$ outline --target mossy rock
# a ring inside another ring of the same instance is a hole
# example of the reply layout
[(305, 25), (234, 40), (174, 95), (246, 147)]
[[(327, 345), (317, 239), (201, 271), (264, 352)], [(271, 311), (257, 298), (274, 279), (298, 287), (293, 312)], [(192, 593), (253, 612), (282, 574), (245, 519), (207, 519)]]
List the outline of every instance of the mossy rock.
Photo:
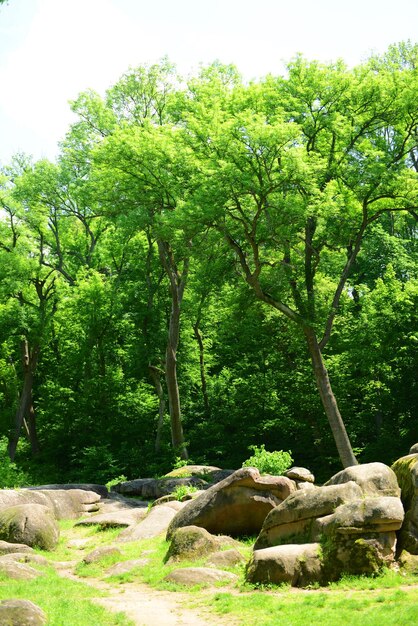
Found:
[(410, 508), (412, 501), (418, 487), (418, 454), (410, 454), (399, 459), (392, 465), (391, 469), (395, 472), (401, 491), (401, 498), (406, 511)]

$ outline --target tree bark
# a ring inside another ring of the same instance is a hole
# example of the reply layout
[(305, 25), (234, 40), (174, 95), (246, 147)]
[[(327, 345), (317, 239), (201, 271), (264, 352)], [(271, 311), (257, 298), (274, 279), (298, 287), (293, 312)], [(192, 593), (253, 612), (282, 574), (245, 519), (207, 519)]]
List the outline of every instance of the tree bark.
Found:
[(170, 281), (171, 307), (166, 351), (165, 368), (166, 383), (169, 405), (171, 428), (172, 446), (183, 460), (188, 460), (188, 452), (185, 443), (182, 425), (180, 397), (177, 376), (177, 354), (180, 332), (180, 323), (181, 305), (188, 275), (189, 261), (187, 257), (183, 260), (183, 270), (181, 274), (174, 259), (173, 252), (169, 244), (161, 240), (157, 240), (161, 262)]
[(327, 370), (324, 363), (320, 347), (315, 333), (313, 329), (305, 326), (304, 331), (312, 363), (314, 375), (321, 399), (339, 454), (343, 466), (347, 467), (358, 464), (353, 452), (338, 406), (336, 399), (333, 393)]
[(39, 355), (39, 346), (37, 345), (30, 349), (28, 341), (25, 337), (21, 344), (23, 373), (23, 384), (16, 413), (14, 424), (9, 438), (8, 453), (11, 461), (14, 461), (18, 442), (20, 437), (22, 426), (26, 418), (32, 451), (36, 455), (39, 451), (39, 445), (36, 434), (35, 421), (35, 417), (33, 409), (33, 389), (34, 375), (37, 366)]
[(157, 454), (159, 454), (161, 450), (161, 437), (165, 411), (165, 401), (163, 388), (161, 382), (161, 374), (164, 374), (164, 372), (155, 366), (149, 365), (149, 369), (151, 378), (153, 382), (159, 402), (159, 415), (154, 449)]

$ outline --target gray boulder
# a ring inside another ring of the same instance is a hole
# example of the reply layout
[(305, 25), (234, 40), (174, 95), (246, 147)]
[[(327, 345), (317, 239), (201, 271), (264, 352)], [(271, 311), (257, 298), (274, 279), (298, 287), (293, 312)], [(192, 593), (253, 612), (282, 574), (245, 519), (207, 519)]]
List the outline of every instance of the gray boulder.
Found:
[(396, 497), (400, 497), (400, 490), (395, 472), (383, 463), (376, 462), (367, 464), (351, 466), (339, 472), (330, 479), (325, 485), (336, 485), (345, 483), (352, 481), (360, 486), (364, 495), (392, 496)]
[(314, 475), (308, 469), (301, 467), (292, 467), (283, 474), (293, 480), (303, 482), (314, 483), (315, 479)]
[(0, 539), (12, 543), (22, 543), (31, 547), (37, 547), (46, 550), (52, 550), (56, 547), (59, 537), (59, 526), (50, 508), (37, 504), (21, 504), (0, 510)]
[(195, 560), (206, 556), (221, 549), (221, 547), (228, 545), (234, 545), (235, 541), (229, 537), (223, 536), (213, 536), (206, 529), (196, 526), (188, 526), (177, 529), (173, 534), (171, 539), (171, 543), (165, 558), (166, 562), (171, 563), (183, 560)]
[(7, 626), (42, 626), (47, 623), (47, 616), (38, 606), (28, 600), (12, 599), (0, 601), (0, 624)]
[(35, 551), (31, 548), (25, 544), (11, 543), (1, 540), (0, 543), (0, 555), (4, 555), (18, 552), (21, 553), (32, 553)]
[(86, 526), (97, 525), (104, 529), (115, 527), (128, 527), (137, 524), (147, 516), (147, 508), (130, 508), (125, 510), (120, 510), (113, 512), (92, 515), (88, 518), (79, 521), (74, 525), (79, 526)]
[(167, 538), (170, 539), (176, 529), (185, 526), (201, 526), (213, 534), (225, 534), (234, 536), (253, 534), (259, 531), (267, 514), (296, 490), (295, 482), (283, 476), (261, 476), (258, 470), (254, 468), (243, 468), (208, 489), (196, 498), (187, 503), (181, 511), (175, 516), (168, 529)]
[(361, 488), (355, 482), (347, 482), (342, 484), (327, 486), (307, 491), (303, 490), (294, 492), (283, 502), (272, 510), (265, 519), (261, 530), (254, 546), (256, 550), (287, 543), (306, 543), (312, 541), (314, 523), (316, 519), (333, 513), (338, 506), (344, 503), (361, 498), (362, 494)]
[(418, 555), (418, 453), (412, 453), (397, 460), (392, 466), (401, 489), (401, 496), (405, 511), (405, 520), (399, 536), (399, 541), (398, 552), (405, 550), (414, 555)]
[(75, 489), (67, 490), (57, 490), (49, 489), (45, 490), (27, 489), (12, 490), (6, 489), (0, 491), (0, 510), (16, 505), (21, 505), (26, 504), (30, 505), (35, 504), (49, 508), (57, 519), (75, 519), (86, 513), (99, 510), (100, 497), (96, 492)]
[(88, 564), (96, 563), (108, 557), (121, 556), (122, 552), (117, 548), (113, 546), (102, 546), (85, 555), (83, 559), (83, 563)]
[(170, 506), (166, 505), (161, 505), (151, 509), (147, 517), (135, 525), (127, 528), (120, 533), (117, 540), (122, 542), (135, 541), (142, 539), (155, 537), (167, 531), (168, 526), (176, 514), (176, 510)]
[(228, 584), (229, 583), (234, 583), (238, 581), (238, 576), (228, 571), (204, 567), (196, 567), (192, 568), (188, 568), (176, 569), (169, 573), (163, 580), (187, 586), (203, 585), (201, 586), (214, 586), (220, 583)]
[(235, 548), (231, 548), (229, 549), (216, 552), (210, 555), (206, 561), (207, 565), (218, 567), (216, 568), (232, 567), (240, 563), (246, 562), (244, 556)]
[[(42, 575), (42, 573), (26, 564), (10, 560), (0, 560), (0, 576), (1, 576), (15, 580), (31, 580), (36, 578)], [(0, 624), (2, 624), (1, 620)]]
[(122, 482), (112, 487), (112, 491), (125, 495), (136, 496), (146, 499), (156, 499), (174, 492), (180, 486), (188, 486), (200, 489), (207, 487), (208, 483), (204, 480), (195, 476), (174, 478), (169, 477), (158, 479), (148, 478)]
[(287, 583), (293, 586), (304, 586), (321, 581), (323, 576), (322, 572), (321, 547), (317, 542), (307, 544), (291, 544), (255, 550), (246, 570), (246, 578), (249, 583), (269, 583), (278, 584)]

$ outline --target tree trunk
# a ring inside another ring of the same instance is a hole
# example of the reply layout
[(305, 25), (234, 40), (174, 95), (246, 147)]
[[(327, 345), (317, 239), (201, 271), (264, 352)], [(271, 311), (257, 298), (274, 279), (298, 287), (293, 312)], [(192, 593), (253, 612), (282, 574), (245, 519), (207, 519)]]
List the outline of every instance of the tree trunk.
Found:
[(179, 271), (170, 244), (159, 239), (157, 243), (161, 262), (170, 281), (171, 305), (165, 364), (165, 373), (170, 415), (172, 443), (173, 447), (182, 459), (187, 460), (188, 456), (182, 427), (180, 397), (177, 378), (177, 354), (180, 332), (180, 323), (181, 305), (187, 280), (189, 265), (189, 257), (183, 258), (183, 273)]
[(172, 441), (173, 448), (177, 451), (182, 459), (188, 460), (188, 453), (185, 444), (181, 420), (181, 414), (180, 397), (177, 378), (177, 351), (179, 338), (180, 324), (180, 308), (177, 296), (172, 296), (172, 308), (170, 317), (168, 339), (167, 343), (165, 372), (170, 412)]
[(325, 366), (316, 335), (313, 329), (309, 327), (305, 327), (304, 332), (312, 362), (313, 369), (316, 382), (324, 409), (334, 437), (341, 461), (344, 467), (347, 467), (358, 464), (353, 452), (335, 397), (333, 393), (327, 370)]
[(151, 376), (156, 392), (157, 396), (159, 400), (159, 419), (158, 419), (156, 436), (154, 449), (157, 454), (159, 454), (161, 450), (161, 437), (165, 411), (165, 404), (164, 393), (163, 388), (161, 382), (161, 374), (164, 374), (164, 372), (155, 366), (149, 365), (150, 376)]
[(23, 384), (16, 413), (14, 425), (9, 438), (8, 453), (11, 461), (14, 460), (19, 439), (23, 423), (26, 417), (26, 419), (33, 454), (39, 453), (39, 446), (36, 434), (35, 421), (32, 399), (34, 375), (37, 365), (39, 354), (39, 346), (35, 346), (30, 350), (28, 340), (24, 339), (21, 346), (22, 354), (23, 376)]
[(194, 334), (199, 347), (199, 360), (200, 370), (201, 388), (204, 404), (206, 416), (210, 416), (210, 408), (208, 395), (207, 391), (206, 372), (204, 354), (204, 346), (202, 338), (199, 327), (199, 318), (193, 326)]

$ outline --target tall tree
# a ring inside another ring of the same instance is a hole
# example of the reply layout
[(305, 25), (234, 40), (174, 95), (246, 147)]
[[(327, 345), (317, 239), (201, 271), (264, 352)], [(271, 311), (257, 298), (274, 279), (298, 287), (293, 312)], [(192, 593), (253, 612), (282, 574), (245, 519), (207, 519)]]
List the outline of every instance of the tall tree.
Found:
[(375, 72), (369, 64), (349, 72), (342, 64), (323, 66), (298, 58), (289, 67), (287, 79), (266, 79), (264, 83), (246, 88), (226, 84), (224, 68), (203, 76), (200, 85), (195, 83), (188, 128), (194, 139), (205, 180), (195, 217), (213, 225), (235, 253), (244, 278), (259, 300), (274, 308), (298, 326), (305, 338), (319, 392), (343, 466), (357, 463), (331, 385), (322, 353), (329, 341), (342, 298), (349, 297), (349, 277), (368, 227), (388, 212), (415, 211), (418, 203), (417, 175), (410, 167), (411, 156), (417, 149), (418, 108), (416, 102), (418, 83), (410, 73)]

